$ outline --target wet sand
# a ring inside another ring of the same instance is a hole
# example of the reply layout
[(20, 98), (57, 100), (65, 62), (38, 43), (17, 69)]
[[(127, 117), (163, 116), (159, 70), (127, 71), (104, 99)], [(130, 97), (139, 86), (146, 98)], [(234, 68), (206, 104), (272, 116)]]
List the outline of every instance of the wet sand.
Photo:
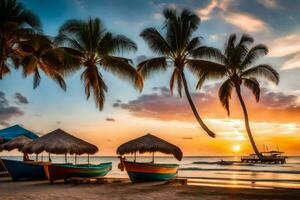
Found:
[(141, 199), (145, 200), (156, 199), (168, 200), (179, 199), (191, 200), (198, 199), (208, 200), (243, 199), (298, 199), (300, 195), (300, 190), (292, 189), (253, 189), (231, 188), (200, 186), (165, 185), (161, 183), (144, 183), (140, 184), (122, 183), (98, 184), (84, 184), (60, 183), (50, 184), (46, 181), (29, 181), (13, 182), (8, 179), (0, 178), (0, 199), (3, 200), (9, 199), (11, 200), (15, 199), (46, 200), (71, 199), (77, 200), (82, 199), (115, 200), (137, 200)]

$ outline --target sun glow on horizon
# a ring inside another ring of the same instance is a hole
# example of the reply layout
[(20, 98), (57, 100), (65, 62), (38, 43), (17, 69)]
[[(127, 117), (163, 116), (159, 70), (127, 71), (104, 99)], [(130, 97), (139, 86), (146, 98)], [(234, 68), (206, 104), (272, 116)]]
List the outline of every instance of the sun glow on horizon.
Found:
[(234, 145), (232, 148), (233, 151), (236, 152), (240, 152), (241, 148), (240, 145)]

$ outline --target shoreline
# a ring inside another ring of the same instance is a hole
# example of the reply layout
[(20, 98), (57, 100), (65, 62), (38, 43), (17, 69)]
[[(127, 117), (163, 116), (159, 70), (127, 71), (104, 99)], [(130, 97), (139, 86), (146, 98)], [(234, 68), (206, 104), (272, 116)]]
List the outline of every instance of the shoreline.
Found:
[(27, 181), (13, 182), (6, 178), (0, 178), (0, 183), (1, 199), (5, 200), (12, 199), (43, 199), (47, 200), (56, 199), (107, 199), (115, 200), (124, 199), (130, 200), (139, 199), (156, 199), (158, 198), (171, 200), (174, 199), (188, 199), (192, 200), (201, 198), (205, 200), (228, 199), (297, 199), (300, 195), (300, 189), (267, 189), (245, 188), (236, 188), (205, 186), (181, 185), (171, 184), (173, 185), (166, 185), (163, 183), (158, 182), (133, 184), (129, 182), (125, 183), (93, 184), (75, 184), (59, 182), (57, 183), (51, 184), (47, 181)]

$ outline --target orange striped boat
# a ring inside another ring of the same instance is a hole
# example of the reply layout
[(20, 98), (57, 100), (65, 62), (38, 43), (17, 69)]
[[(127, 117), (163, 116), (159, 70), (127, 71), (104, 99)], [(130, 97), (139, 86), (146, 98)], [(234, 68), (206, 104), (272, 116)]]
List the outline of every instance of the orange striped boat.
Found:
[(165, 181), (176, 177), (178, 172), (178, 169), (179, 165), (177, 164), (165, 164), (145, 163), (139, 163), (135, 162), (125, 161), (120, 161), (122, 162), (127, 172), (130, 179), (133, 183), (139, 182), (154, 181)]

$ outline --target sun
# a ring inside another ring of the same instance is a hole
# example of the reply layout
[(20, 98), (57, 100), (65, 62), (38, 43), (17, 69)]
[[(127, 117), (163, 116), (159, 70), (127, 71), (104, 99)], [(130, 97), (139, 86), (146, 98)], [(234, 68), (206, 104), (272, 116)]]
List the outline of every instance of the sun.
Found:
[(233, 151), (238, 152), (242, 149), (241, 148), (239, 145), (234, 145), (232, 148)]

